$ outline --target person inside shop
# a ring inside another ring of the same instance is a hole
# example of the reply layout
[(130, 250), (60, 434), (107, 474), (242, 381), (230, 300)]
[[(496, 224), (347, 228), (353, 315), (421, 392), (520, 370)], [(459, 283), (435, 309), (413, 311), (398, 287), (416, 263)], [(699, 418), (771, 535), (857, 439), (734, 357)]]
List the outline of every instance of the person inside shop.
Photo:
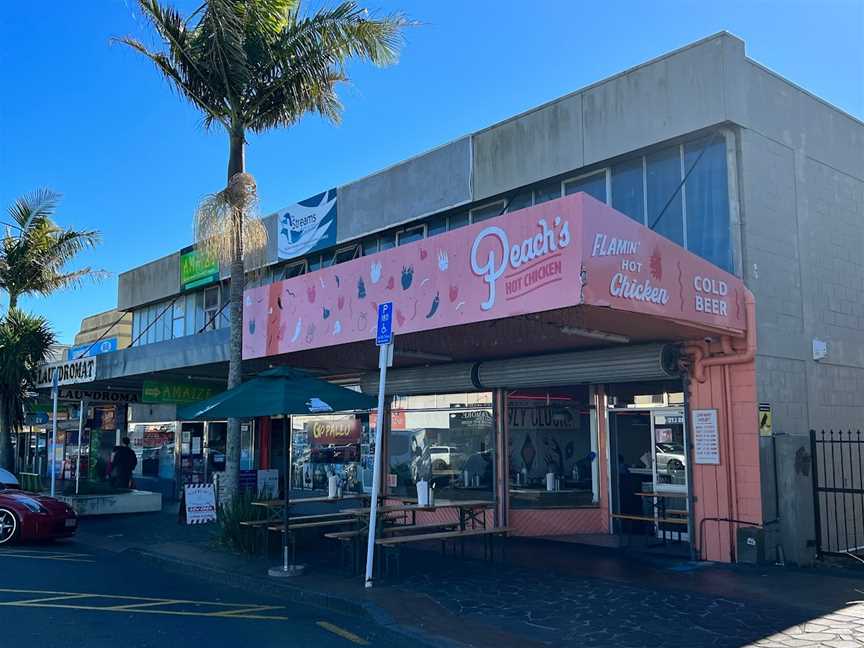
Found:
[(130, 440), (127, 436), (121, 439), (121, 445), (115, 447), (112, 452), (111, 469), (111, 485), (116, 488), (131, 488), (131, 475), (137, 465), (138, 461), (136, 454), (130, 447)]

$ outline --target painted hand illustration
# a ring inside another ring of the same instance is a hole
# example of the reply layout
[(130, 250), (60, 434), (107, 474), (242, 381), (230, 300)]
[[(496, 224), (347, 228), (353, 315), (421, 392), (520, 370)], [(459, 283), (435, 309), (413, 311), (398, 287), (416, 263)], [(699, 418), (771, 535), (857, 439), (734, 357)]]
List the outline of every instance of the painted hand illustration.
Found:
[(377, 284), (381, 277), (381, 272), (382, 268), (380, 262), (376, 262), (371, 265), (370, 274), (370, 278), (373, 284)]
[(301, 334), (302, 330), (302, 318), (298, 318), (295, 328), (294, 333), (291, 340), (292, 343), (296, 342), (299, 338)]
[(449, 299), (451, 303), (455, 302), (458, 297), (459, 289), (458, 285), (451, 285), (449, 288)]
[(255, 334), (256, 326), (256, 321), (253, 319), (251, 319), (248, 324), (249, 333), (250, 335), (254, 335)]
[(333, 335), (335, 336), (340, 334), (342, 329), (341, 321), (337, 320), (336, 320), (333, 327)]
[(396, 312), (396, 319), (399, 326), (401, 328), (404, 324), (406, 320), (405, 316), (401, 312), (397, 307)]
[(328, 319), (331, 313), (331, 311), (325, 307), (322, 307), (322, 317), (324, 320)]
[(425, 260), (426, 259), (428, 255), (428, 251), (425, 249), (421, 248), (420, 251), (420, 258), (421, 260)]
[(316, 296), (316, 288), (314, 284), (312, 284), (307, 287), (307, 296), (309, 303), (314, 303)]
[(403, 266), (401, 277), (401, 285), (403, 290), (409, 289), (413, 281), (414, 270), (413, 266)]
[(326, 289), (326, 285), (324, 281), (323, 277), (319, 277), (319, 282), (321, 286), (322, 289)]
[(364, 299), (366, 296), (366, 289), (365, 284), (362, 277), (359, 277), (357, 285), (358, 295), (358, 299)]
[(338, 289), (339, 286), (340, 288), (341, 282), (340, 278), (338, 275), (334, 275), (335, 281)]
[(311, 344), (314, 339), (316, 329), (314, 323), (310, 323), (308, 327), (306, 335), (305, 340), (307, 344)]
[(438, 254), (438, 267), (442, 272), (447, 270), (449, 265), (449, 260), (448, 255), (446, 251), (440, 250)]
[(340, 295), (337, 300), (337, 306), (339, 310), (343, 309), (345, 303), (345, 299), (343, 295)]
[(393, 276), (391, 276), (388, 280), (386, 287), (389, 291), (393, 289), (395, 285), (395, 281)]

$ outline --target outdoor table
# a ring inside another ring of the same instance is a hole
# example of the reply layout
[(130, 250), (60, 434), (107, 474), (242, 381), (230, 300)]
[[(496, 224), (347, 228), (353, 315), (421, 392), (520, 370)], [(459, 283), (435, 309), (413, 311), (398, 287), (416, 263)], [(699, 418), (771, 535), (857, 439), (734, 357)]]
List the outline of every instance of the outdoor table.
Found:
[[(297, 504), (312, 503), (331, 503), (342, 502), (346, 500), (358, 499), (369, 500), (369, 496), (363, 493), (344, 495), (340, 498), (336, 497), (320, 496), (290, 499), (289, 505), (293, 506)], [(285, 504), (284, 500), (280, 499), (272, 499), (270, 500), (253, 501), (251, 506), (265, 508), (267, 512), (267, 519), (274, 521), (281, 521)]]
[[(478, 525), (485, 529), (485, 516), (480, 517), (480, 513), (495, 506), (493, 502), (486, 500), (440, 500), (431, 505), (424, 506), (414, 503), (409, 503), (398, 505), (390, 505), (378, 506), (378, 514), (397, 513), (411, 513), (412, 519), (412, 524), (416, 524), (416, 512), (433, 512), (439, 509), (452, 508), (458, 509), (460, 530), (466, 530), (469, 521), (473, 529)], [(368, 507), (346, 510), (361, 518), (368, 518), (372, 509)], [(412, 502), (414, 498), (399, 498), (407, 502)], [(368, 519), (366, 523), (368, 528)]]

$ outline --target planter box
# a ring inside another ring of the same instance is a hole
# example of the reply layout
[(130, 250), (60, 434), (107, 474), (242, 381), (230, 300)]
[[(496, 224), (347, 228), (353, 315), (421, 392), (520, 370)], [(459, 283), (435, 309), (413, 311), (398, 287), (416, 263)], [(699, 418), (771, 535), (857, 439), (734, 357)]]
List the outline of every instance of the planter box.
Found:
[(162, 494), (136, 490), (127, 493), (104, 495), (90, 495), (68, 496), (59, 495), (55, 498), (68, 504), (81, 516), (108, 515), (153, 512), (160, 512), (162, 507)]

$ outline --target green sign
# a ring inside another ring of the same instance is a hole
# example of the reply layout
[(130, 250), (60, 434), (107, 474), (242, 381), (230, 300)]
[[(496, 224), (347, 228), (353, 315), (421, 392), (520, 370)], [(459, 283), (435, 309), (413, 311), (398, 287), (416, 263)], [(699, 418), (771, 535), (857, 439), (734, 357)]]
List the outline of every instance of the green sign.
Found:
[(219, 264), (217, 260), (202, 253), (193, 246), (182, 249), (180, 255), (180, 279), (181, 291), (189, 290), (219, 281)]
[(214, 387), (191, 383), (171, 383), (152, 381), (145, 381), (142, 392), (142, 403), (168, 403), (185, 404), (192, 403), (207, 399), (214, 395), (216, 391)]

